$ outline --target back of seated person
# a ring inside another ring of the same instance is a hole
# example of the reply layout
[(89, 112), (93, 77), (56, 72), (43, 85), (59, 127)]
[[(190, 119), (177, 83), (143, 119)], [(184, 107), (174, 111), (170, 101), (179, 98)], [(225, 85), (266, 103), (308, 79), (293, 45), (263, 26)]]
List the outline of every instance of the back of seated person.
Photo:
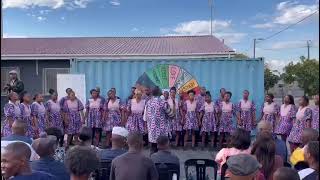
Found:
[(65, 180), (69, 180), (70, 177), (66, 170), (64, 166), (61, 162), (54, 159), (55, 149), (57, 145), (57, 140), (55, 136), (50, 136), (46, 137), (37, 139), (33, 142), (32, 146), (40, 157), (40, 159), (32, 162), (31, 163), (32, 170), (45, 172), (54, 175), (58, 179)]
[(8, 145), (16, 142), (20, 142), (24, 143), (28, 146), (31, 151), (31, 155), (29, 160), (31, 161), (38, 160), (39, 158), (39, 157), (34, 150), (31, 145), (26, 143), (22, 141), (6, 141), (2, 140), (1, 143), (1, 151), (2, 153), (7, 145), (8, 147)]
[(298, 172), (301, 180), (310, 180), (319, 179), (319, 141), (311, 141), (306, 145), (304, 149), (304, 153), (305, 161), (308, 163), (309, 167)]
[(1, 167), (2, 175), (5, 179), (16, 180), (57, 180), (57, 178), (51, 175), (44, 172), (32, 171), (30, 166), (29, 161), (31, 155), (31, 151), (27, 144), (23, 142), (13, 142), (4, 147), (4, 148), (1, 154)]
[(7, 141), (22, 141), (27, 143), (31, 145), (32, 143), (32, 139), (26, 136), (26, 129), (27, 125), (25, 121), (18, 119), (19, 120), (15, 120), (12, 125), (12, 135), (6, 136), (8, 137), (3, 137), (2, 140)]
[(273, 175), (273, 180), (300, 180), (299, 175), (297, 171), (291, 168), (286, 167), (282, 167), (278, 169), (277, 169)]
[(180, 164), (179, 159), (176, 155), (172, 154), (169, 150), (169, 138), (166, 136), (160, 136), (157, 140), (157, 144), (158, 152), (155, 153), (151, 155), (151, 158), (154, 163), (166, 163), (175, 164), (179, 166), (180, 168)]
[(127, 152), (127, 150), (125, 150), (126, 142), (126, 138), (128, 134), (128, 132), (125, 128), (121, 127), (114, 127), (112, 131), (112, 135), (111, 139), (112, 143), (112, 148), (110, 149), (106, 149), (100, 150), (99, 155), (101, 160), (112, 160), (116, 157), (121, 155)]

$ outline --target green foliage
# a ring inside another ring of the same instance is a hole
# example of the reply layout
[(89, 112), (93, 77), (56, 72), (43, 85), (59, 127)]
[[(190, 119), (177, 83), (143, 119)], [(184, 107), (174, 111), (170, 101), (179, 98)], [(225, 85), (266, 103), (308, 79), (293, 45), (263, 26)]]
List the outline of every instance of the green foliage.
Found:
[(286, 83), (290, 84), (297, 80), (298, 83), (300, 88), (304, 89), (306, 95), (310, 95), (309, 96), (317, 94), (319, 91), (319, 61), (315, 59), (311, 59), (309, 60), (302, 56), (301, 58), (300, 56), (300, 62), (299, 62), (295, 64), (291, 61), (284, 69), (285, 73), (282, 76), (285, 82)]
[(264, 73), (264, 88), (266, 92), (276, 84), (277, 84), (277, 83), (280, 79), (280, 77), (272, 72), (267, 66), (265, 66)]
[(232, 58), (237, 59), (246, 59), (250, 58), (246, 55), (241, 53), (237, 54), (234, 54), (236, 55)]

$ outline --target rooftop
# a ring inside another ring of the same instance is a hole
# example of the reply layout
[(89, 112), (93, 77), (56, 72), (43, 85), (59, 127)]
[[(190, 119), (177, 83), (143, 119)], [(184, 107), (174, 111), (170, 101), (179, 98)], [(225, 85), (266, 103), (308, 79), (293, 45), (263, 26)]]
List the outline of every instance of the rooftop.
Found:
[(233, 55), (236, 53), (231, 48), (227, 46), (217, 38), (213, 36), (162, 36), (157, 37), (70, 37), (48, 38), (6, 38), (2, 39), (1, 54), (2, 57), (116, 57), (139, 56), (215, 56), (213, 55), (222, 56)]

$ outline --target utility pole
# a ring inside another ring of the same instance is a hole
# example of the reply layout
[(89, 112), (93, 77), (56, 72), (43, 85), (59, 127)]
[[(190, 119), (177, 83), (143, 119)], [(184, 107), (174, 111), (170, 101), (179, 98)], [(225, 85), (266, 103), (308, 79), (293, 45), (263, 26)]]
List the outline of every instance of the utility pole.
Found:
[(210, 34), (212, 37), (213, 33), (213, 21), (212, 23), (213, 19), (213, 0), (209, 0), (210, 12)]
[(307, 40), (307, 58), (309, 61), (310, 57), (310, 49), (311, 43), (310, 45), (311, 41), (312, 40)]

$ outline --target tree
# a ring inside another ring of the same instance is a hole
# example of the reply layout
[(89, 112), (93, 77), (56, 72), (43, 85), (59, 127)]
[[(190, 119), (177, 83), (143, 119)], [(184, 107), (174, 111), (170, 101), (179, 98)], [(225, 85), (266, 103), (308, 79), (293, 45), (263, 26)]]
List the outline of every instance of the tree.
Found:
[(250, 58), (246, 55), (241, 53), (237, 54), (235, 54), (233, 58), (236, 59), (246, 59)]
[(299, 87), (303, 89), (305, 93), (305, 95), (309, 95), (309, 96), (317, 94), (319, 91), (319, 61), (315, 59), (312, 59), (308, 60), (304, 56), (300, 57), (300, 62), (299, 62), (295, 64), (291, 61), (284, 69), (285, 73), (283, 75), (284, 82), (290, 84), (297, 80)]
[(280, 77), (272, 72), (268, 66), (266, 65), (265, 64), (264, 73), (264, 88), (267, 93), (269, 89), (273, 87), (274, 87), (275, 83), (276, 85), (280, 79)]

